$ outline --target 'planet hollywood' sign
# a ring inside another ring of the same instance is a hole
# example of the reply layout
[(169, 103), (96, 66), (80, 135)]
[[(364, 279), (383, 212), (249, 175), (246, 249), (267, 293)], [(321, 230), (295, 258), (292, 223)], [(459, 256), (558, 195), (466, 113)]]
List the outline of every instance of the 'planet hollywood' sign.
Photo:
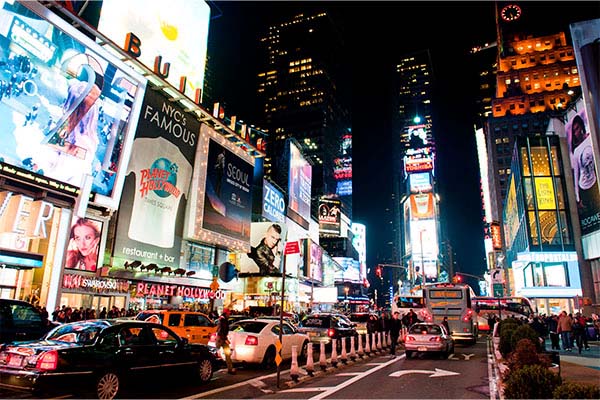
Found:
[(138, 297), (145, 296), (172, 296), (189, 297), (197, 299), (225, 299), (225, 292), (221, 290), (214, 291), (210, 289), (206, 288), (193, 287), (178, 285), (143, 283), (141, 282), (136, 284), (136, 294)]

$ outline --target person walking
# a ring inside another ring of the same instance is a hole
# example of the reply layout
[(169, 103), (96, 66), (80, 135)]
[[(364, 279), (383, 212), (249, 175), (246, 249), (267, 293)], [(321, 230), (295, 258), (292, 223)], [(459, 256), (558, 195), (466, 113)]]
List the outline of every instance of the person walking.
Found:
[(230, 374), (235, 374), (236, 372), (233, 366), (231, 358), (231, 350), (229, 344), (228, 336), (229, 330), (229, 324), (228, 320), (229, 314), (229, 309), (224, 309), (218, 321), (216, 344), (217, 349), (222, 348), (227, 366), (228, 372)]
[(563, 350), (571, 352), (572, 350), (571, 334), (572, 330), (572, 318), (565, 312), (567, 311), (562, 311), (558, 319), (558, 333), (560, 334)]
[(391, 357), (394, 358), (396, 357), (395, 352), (399, 337), (402, 324), (401, 320), (399, 319), (400, 313), (397, 311), (393, 313), (391, 320), (389, 320), (388, 325), (391, 340), (390, 353)]
[(551, 315), (546, 318), (546, 322), (548, 327), (552, 350), (560, 350), (559, 334), (557, 333), (558, 327), (557, 316), (555, 315)]

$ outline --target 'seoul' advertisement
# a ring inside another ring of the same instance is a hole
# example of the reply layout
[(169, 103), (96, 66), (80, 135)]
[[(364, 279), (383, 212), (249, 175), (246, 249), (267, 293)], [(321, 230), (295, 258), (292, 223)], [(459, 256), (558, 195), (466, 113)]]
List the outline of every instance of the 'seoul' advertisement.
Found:
[(121, 202), (115, 242), (114, 257), (129, 260), (162, 264), (177, 268), (179, 264), (182, 230), (192, 169), (200, 124), (194, 116), (186, 113), (158, 91), (148, 90), (145, 96), (136, 138), (134, 142)]

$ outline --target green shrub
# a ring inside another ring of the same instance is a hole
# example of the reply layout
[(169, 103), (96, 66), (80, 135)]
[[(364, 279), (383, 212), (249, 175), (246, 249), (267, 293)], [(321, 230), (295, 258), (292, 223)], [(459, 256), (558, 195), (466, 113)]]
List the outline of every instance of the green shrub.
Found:
[(539, 339), (538, 333), (530, 326), (526, 324), (518, 326), (511, 336), (511, 347), (513, 351), (515, 350), (519, 341), (523, 339), (529, 339), (535, 346), (537, 351), (540, 352), (542, 351), (542, 345)]
[(510, 319), (500, 321), (499, 331), (500, 337), (499, 346), (499, 350), (503, 357), (507, 357), (513, 351), (512, 338), (513, 334), (520, 325), (516, 320)]
[(560, 376), (554, 373), (544, 366), (538, 365), (526, 365), (521, 368), (510, 372), (506, 378), (504, 385), (504, 397), (508, 399), (547, 399), (552, 398), (553, 392), (562, 382)]
[[(509, 373), (529, 365), (540, 365), (547, 368), (552, 365), (551, 360), (546, 356), (539, 353), (534, 343), (529, 339), (525, 338), (520, 340), (517, 344), (515, 349), (508, 358)], [(513, 336), (513, 339), (516, 335), (516, 332)]]
[(555, 389), (553, 393), (553, 399), (600, 399), (600, 386), (596, 386), (588, 384), (577, 383), (571, 382), (564, 382)]

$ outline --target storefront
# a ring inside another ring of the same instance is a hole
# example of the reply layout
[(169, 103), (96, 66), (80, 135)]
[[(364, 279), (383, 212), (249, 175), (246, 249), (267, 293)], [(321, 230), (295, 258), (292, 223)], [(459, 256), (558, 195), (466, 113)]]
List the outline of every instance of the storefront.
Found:
[(104, 308), (109, 311), (113, 306), (119, 309), (128, 309), (129, 292), (131, 281), (125, 280), (71, 273), (64, 273), (62, 280), (62, 294), (58, 304), (74, 308), (94, 309), (98, 313)]

